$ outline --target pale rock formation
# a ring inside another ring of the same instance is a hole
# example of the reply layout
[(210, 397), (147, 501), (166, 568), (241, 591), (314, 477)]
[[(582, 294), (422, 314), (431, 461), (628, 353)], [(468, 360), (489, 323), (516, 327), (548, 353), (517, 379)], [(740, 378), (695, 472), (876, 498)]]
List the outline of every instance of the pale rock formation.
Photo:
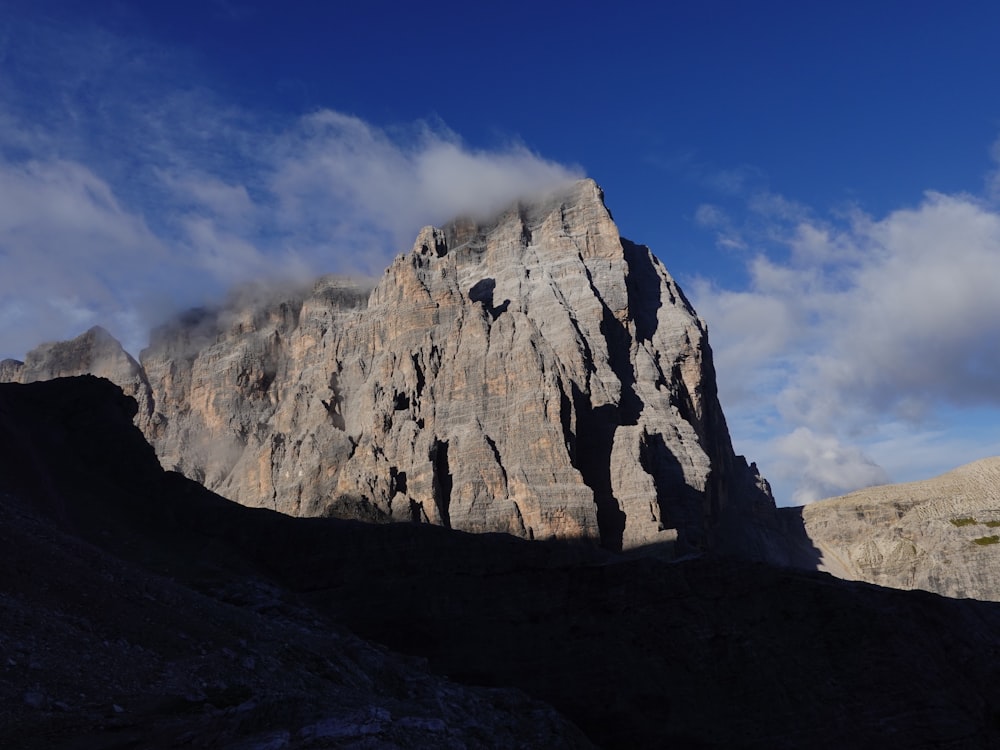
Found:
[(873, 487), (804, 506), (801, 511), (805, 532), (821, 556), (818, 568), (837, 576), (902, 589), (922, 589), (948, 596), (1000, 601), (1000, 457), (980, 460), (929, 480)]
[(25, 383), (84, 374), (90, 374), (110, 380), (120, 386), (124, 393), (136, 400), (139, 408), (135, 423), (145, 432), (149, 431), (153, 414), (153, 399), (151, 389), (141, 366), (109, 332), (96, 325), (80, 336), (69, 341), (44, 343), (29, 352), (23, 363), (12, 359), (0, 361), (0, 382), (16, 382)]
[(21, 382), (24, 365), (24, 363), (15, 359), (8, 358), (0, 361), (0, 382)]
[[(294, 515), (341, 515), (379, 520), (424, 521), (473, 532), (505, 532), (528, 538), (560, 537), (598, 541), (613, 550), (655, 545), (688, 549), (753, 547), (756, 522), (774, 512), (766, 482), (733, 451), (718, 399), (706, 329), (662, 264), (648, 249), (621, 238), (596, 183), (586, 179), (542, 200), (516, 205), (487, 223), (465, 220), (421, 231), (411, 252), (397, 257), (373, 288), (329, 276), (310, 289), (244, 289), (219, 310), (194, 311), (155, 331), (140, 361), (156, 407), (142, 427), (166, 469), (176, 469), (244, 505), (269, 507)], [(136, 374), (117, 369), (108, 377), (132, 379)], [(43, 368), (34, 364), (30, 378), (42, 377)]]

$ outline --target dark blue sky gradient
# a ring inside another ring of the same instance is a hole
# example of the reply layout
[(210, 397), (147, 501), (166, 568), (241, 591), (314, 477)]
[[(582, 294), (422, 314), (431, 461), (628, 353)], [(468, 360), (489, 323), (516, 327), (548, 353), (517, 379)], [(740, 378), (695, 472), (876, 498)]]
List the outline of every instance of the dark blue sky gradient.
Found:
[(386, 128), (420, 119), (443, 122), (474, 147), (488, 147), (516, 138), (549, 159), (581, 165), (604, 186), (623, 231), (669, 257), (676, 273), (725, 274), (726, 259), (698, 248), (705, 236), (691, 227), (692, 212), (702, 200), (722, 200), (704, 183), (717, 171), (752, 168), (759, 183), (822, 211), (852, 201), (877, 214), (914, 202), (926, 188), (947, 192), (980, 189), (988, 150), (1000, 127), (1000, 98), (993, 95), (1000, 68), (996, 31), (1000, 26), (1000, 7), (990, 3), (821, 3), (784, 2), (614, 3), (428, 3), (413, 5), (377, 1), (360, 3), (154, 3), (109, 5), (98, 17), (111, 28), (181, 50), (204, 83), (244, 107), (294, 115), (329, 106)]

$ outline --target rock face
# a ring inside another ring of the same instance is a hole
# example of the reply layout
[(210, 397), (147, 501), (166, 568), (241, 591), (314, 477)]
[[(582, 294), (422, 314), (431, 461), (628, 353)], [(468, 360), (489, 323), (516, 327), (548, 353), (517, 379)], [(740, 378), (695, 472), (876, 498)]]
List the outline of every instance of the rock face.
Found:
[(819, 568), (842, 578), (865, 581), (900, 589), (923, 589), (948, 596), (1000, 601), (1000, 478), (1000, 458), (989, 458), (963, 466), (931, 480), (874, 487), (793, 509), (782, 509), (782, 513), (800, 512), (806, 535), (821, 555)]
[(515, 206), (486, 224), (465, 220), (421, 231), (411, 252), (397, 258), (373, 288), (334, 278), (321, 279), (312, 289), (243, 290), (219, 310), (192, 312), (155, 332), (138, 369), (116, 356), (115, 367), (99, 373), (82, 353), (75, 368), (47, 364), (86, 347), (73, 342), (32, 351), (18, 379), (24, 381), (80, 372), (106, 374), (140, 401), (139, 423), (166, 468), (174, 469), (245, 505), (269, 507), (293, 515), (337, 515), (382, 520), (416, 520), (474, 532), (505, 532), (527, 538), (592, 539), (613, 550), (663, 543), (692, 551), (736, 537), (726, 531), (753, 524), (753, 517), (774, 511), (767, 484), (734, 453), (719, 403), (705, 327), (661, 263), (645, 248), (621, 238), (595, 182), (584, 179), (557, 195)]

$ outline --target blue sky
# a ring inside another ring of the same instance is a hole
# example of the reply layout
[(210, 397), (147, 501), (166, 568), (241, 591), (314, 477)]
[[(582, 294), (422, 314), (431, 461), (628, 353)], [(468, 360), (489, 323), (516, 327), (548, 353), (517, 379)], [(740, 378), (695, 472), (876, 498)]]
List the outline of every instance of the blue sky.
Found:
[(708, 322), (722, 397), (736, 449), (759, 463), (782, 504), (809, 501), (871, 483), (922, 478), (1000, 450), (1000, 128), (999, 6), (989, 2), (803, 2), (593, 3), (462, 3), (64, 2), (0, 0), (0, 356), (19, 357), (39, 341), (66, 338), (100, 322), (138, 353), (148, 327), (179, 308), (217, 298), (231, 284), (249, 279), (330, 272), (377, 273), (425, 224), (444, 222), (460, 211), (488, 211), (515, 195), (584, 173), (600, 183), (623, 235), (654, 249)]

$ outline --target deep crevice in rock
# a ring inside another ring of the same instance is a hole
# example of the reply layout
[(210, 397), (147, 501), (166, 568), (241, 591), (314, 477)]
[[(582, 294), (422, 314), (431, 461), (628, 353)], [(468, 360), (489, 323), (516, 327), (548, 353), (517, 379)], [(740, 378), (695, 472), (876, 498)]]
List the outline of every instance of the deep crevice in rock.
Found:
[(423, 504), (411, 498), (409, 501), (409, 506), (410, 518), (413, 523), (429, 523), (429, 520), (423, 508)]
[(693, 398), (687, 387), (682, 375), (680, 365), (676, 364), (672, 367), (671, 380), (675, 385), (671, 401), (678, 411), (682, 418), (694, 428), (701, 446), (707, 453), (710, 449), (704, 431), (704, 426), (698, 417)]
[(419, 401), (422, 395), (425, 384), (425, 378), (422, 366), (421, 367), (419, 358), (417, 354), (411, 354), (411, 360), (414, 368), (416, 381), (415, 396), (415, 400)]
[(635, 391), (635, 375), (631, 359), (632, 338), (625, 326), (618, 320), (605, 302), (595, 284), (591, 273), (584, 262), (585, 273), (592, 293), (602, 306), (602, 316), (600, 324), (600, 332), (607, 344), (609, 365), (621, 384), (620, 407), (617, 424), (636, 425), (644, 404)]
[(576, 466), (576, 436), (574, 432), (572, 423), (573, 417), (572, 404), (564, 389), (560, 385), (560, 421), (568, 454), (572, 465)]
[(635, 374), (631, 360), (631, 336), (623, 325), (616, 319), (607, 306), (603, 304), (603, 311), (600, 329), (607, 343), (610, 367), (621, 383), (621, 389), (618, 420), (621, 425), (635, 425), (644, 407), (644, 403), (635, 391)]
[(646, 247), (634, 243), (621, 237), (621, 243), (627, 266), (626, 285), (630, 315), (635, 324), (637, 341), (650, 341), (658, 328), (658, 312), (663, 303), (660, 293), (661, 283), (650, 252)]
[(389, 494), (390, 498), (397, 494), (405, 495), (407, 491), (407, 475), (405, 471), (399, 471), (396, 466), (391, 466), (389, 470), (390, 475), (389, 480)]
[(661, 529), (675, 528), (678, 532), (677, 550), (680, 554), (703, 550), (706, 542), (704, 531), (704, 503), (702, 494), (688, 484), (681, 464), (667, 445), (662, 434), (656, 433), (652, 434), (644, 433), (641, 439), (639, 460), (643, 470), (652, 477), (656, 493)]
[(491, 278), (484, 278), (479, 281), (470, 288), (468, 294), (470, 301), (475, 302), (481, 302), (490, 309), (493, 305), (493, 296), (496, 285), (495, 279)]
[(449, 512), (453, 480), (450, 472), (448, 458), (448, 441), (435, 440), (430, 452), (430, 457), (433, 468), (433, 481), (432, 485), (434, 501), (443, 526), (451, 529), (451, 521)]
[[(484, 433), (483, 436), (487, 444), (491, 450), (501, 473), (504, 485), (504, 490), (507, 491), (508, 481), (507, 473), (504, 466), (497, 446), (494, 440), (488, 435)], [(520, 516), (520, 512), (518, 508), (518, 513)]]
[(340, 430), (344, 430), (346, 425), (343, 413), (343, 395), (339, 380), (339, 376), (337, 372), (330, 373), (328, 387), (331, 393), (329, 401), (321, 399), (322, 404), (329, 414), (334, 427)]
[(615, 432), (619, 424), (619, 408), (611, 403), (593, 409), (590, 396), (573, 384), (573, 401), (577, 414), (576, 453), (574, 464), (586, 485), (593, 491), (601, 546), (612, 551), (622, 551), (626, 516), (613, 493), (611, 481), (611, 456)]
[(522, 536), (532, 540), (534, 539), (533, 532), (530, 528), (526, 527), (522, 513), (517, 502), (513, 500), (513, 505), (517, 522)]
[(482, 303), (485, 309), (491, 316), (492, 320), (496, 320), (502, 313), (506, 312), (510, 304), (510, 300), (506, 299), (500, 305), (494, 306), (494, 293), (496, 285), (495, 279), (491, 278), (484, 278), (471, 287), (468, 293), (469, 299), (474, 303)]

